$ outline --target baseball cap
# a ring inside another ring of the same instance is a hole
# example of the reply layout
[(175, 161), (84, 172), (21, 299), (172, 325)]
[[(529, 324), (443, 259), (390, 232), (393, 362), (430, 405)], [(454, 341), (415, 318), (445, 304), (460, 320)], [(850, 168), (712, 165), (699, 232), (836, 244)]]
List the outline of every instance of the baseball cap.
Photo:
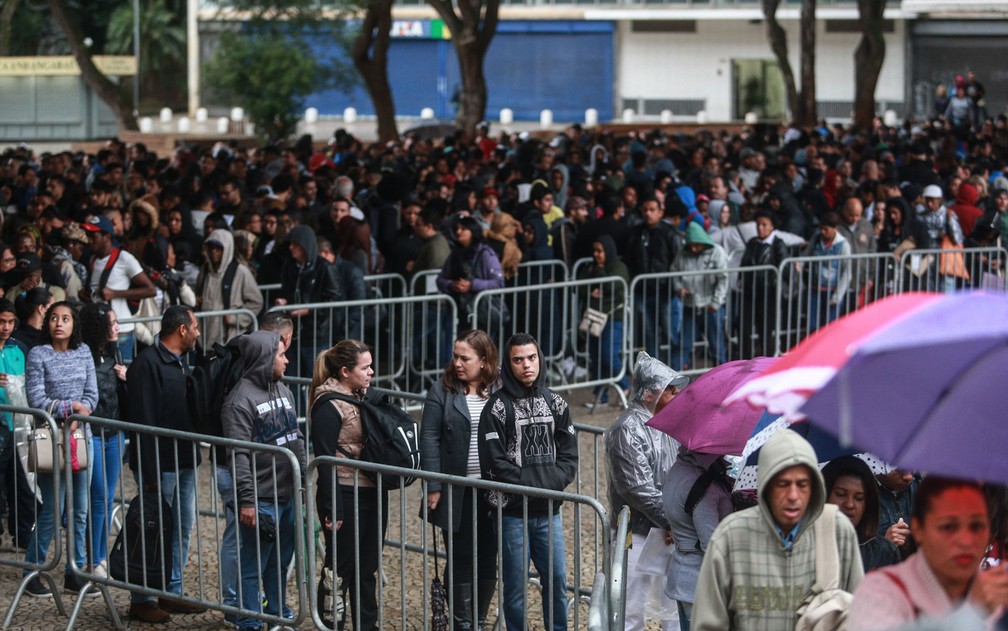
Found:
[(82, 228), (90, 232), (103, 232), (110, 235), (115, 235), (115, 229), (111, 220), (107, 217), (103, 215), (98, 216), (93, 216), (81, 225)]
[(925, 187), (923, 191), (923, 196), (926, 198), (936, 198), (940, 199), (944, 197), (943, 196), (942, 189), (938, 186), (933, 184)]
[(20, 271), (26, 274), (31, 273), (42, 268), (42, 263), (40, 258), (35, 252), (25, 252), (18, 256), (16, 263), (16, 268)]

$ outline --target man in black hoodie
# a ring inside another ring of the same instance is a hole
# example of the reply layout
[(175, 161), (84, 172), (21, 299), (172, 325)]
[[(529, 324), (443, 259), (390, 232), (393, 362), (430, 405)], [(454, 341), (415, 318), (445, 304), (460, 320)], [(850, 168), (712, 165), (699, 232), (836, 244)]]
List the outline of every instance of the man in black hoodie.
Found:
[[(294, 507), (297, 491), (305, 479), (307, 462), (304, 438), (298, 425), (293, 396), (287, 386), (280, 381), (288, 364), (280, 334), (270, 331), (256, 331), (238, 339), (244, 366), (242, 377), (225, 401), (220, 415), (225, 436), (232, 439), (282, 447), (292, 452), (293, 458), (281, 456), (272, 451), (228, 450), (233, 473), (235, 494), (239, 510), (239, 539), (242, 609), (262, 612), (269, 615), (286, 617), (289, 613), (284, 604), (287, 570), (293, 557), (295, 536)], [(249, 617), (235, 621), (239, 629), (260, 629), (261, 622)], [(296, 484), (295, 465), (301, 473), (301, 484)], [(262, 609), (261, 592), (265, 595), (267, 605)]]
[[(519, 332), (506, 341), (502, 355), (502, 387), (487, 402), (479, 421), (479, 457), (484, 479), (562, 492), (573, 480), (578, 467), (577, 440), (567, 404), (558, 394), (544, 386), (539, 345), (533, 337)], [(526, 619), (523, 600), (530, 556), (538, 571), (543, 589), (543, 620), (551, 620), (554, 631), (567, 630), (567, 605), (564, 531), (559, 512), (559, 502), (493, 492), (487, 497), (492, 504), (502, 506), (501, 541), (503, 600), (502, 606), (508, 631), (521, 631)], [(522, 518), (526, 510), (528, 518), (527, 523)]]
[[(283, 268), (280, 295), (275, 301), (276, 305), (292, 305), (340, 301), (344, 297), (334, 268), (320, 256), (315, 234), (308, 226), (300, 225), (293, 228), (289, 234), (289, 245), (292, 258)], [(302, 308), (287, 311), (291, 318), (296, 322), (295, 331), (297, 340), (288, 350), (288, 357), (297, 369), (296, 376), (311, 376), (315, 358), (318, 352), (344, 337), (341, 327), (334, 327), (334, 319), (342, 323), (343, 319), (334, 317), (333, 308), (313, 309)]]

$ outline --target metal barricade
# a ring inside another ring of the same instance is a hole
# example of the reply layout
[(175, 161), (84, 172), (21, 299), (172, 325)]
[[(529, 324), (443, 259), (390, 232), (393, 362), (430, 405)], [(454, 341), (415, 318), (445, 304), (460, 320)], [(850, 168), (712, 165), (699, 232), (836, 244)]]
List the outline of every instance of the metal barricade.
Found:
[(388, 299), (276, 306), (269, 310), (289, 312), (295, 319), (295, 337), (288, 352), (291, 363), (288, 368), (288, 375), (310, 378), (317, 354), (343, 339), (359, 339), (372, 347), (374, 382), (408, 391), (421, 391), (433, 376), (441, 372), (449, 358), (456, 331), (457, 307), (449, 296), (438, 295)]
[[(378, 629), (428, 628), (430, 603), (427, 587), (433, 577), (431, 565), (433, 553), (426, 521), (429, 516), (427, 485), (439, 484), (445, 516), (459, 512), (463, 519), (478, 519), (475, 498), (487, 492), (508, 493), (514, 498), (509, 506), (521, 507), (522, 528), (521, 545), (528, 546), (529, 502), (544, 501), (548, 514), (562, 501), (559, 526), (552, 518), (540, 535), (549, 543), (559, 533), (566, 538), (564, 588), (567, 597), (571, 628), (585, 628), (587, 621), (578, 604), (589, 601), (595, 576), (611, 563), (608, 537), (602, 537), (596, 550), (582, 544), (581, 538), (588, 519), (604, 529), (608, 519), (604, 508), (596, 499), (571, 493), (530, 488), (486, 480), (386, 467), (366, 462), (325, 456), (314, 458), (309, 465), (307, 496), (314, 499), (319, 482), (316, 475), (327, 476), (333, 506), (339, 492), (343, 503), (343, 539), (328, 539), (324, 544), (335, 548), (320, 565), (317, 555), (309, 555), (309, 601), (316, 629), (327, 629), (322, 615), (337, 617), (344, 614), (359, 627), (363, 610), (375, 605)], [(503, 543), (503, 509), (491, 508), (487, 517), (496, 522), (492, 539), (477, 540), (476, 529), (448, 538), (444, 548), (445, 568), (452, 567), (456, 554), (473, 558), (472, 576), (480, 576), (480, 564), (491, 559), (489, 547), (500, 551)], [(448, 628), (455, 628), (451, 613), (465, 610), (474, 622), (481, 615), (479, 585), (458, 583), (446, 576)], [(553, 597), (543, 604), (538, 575), (529, 575), (523, 593), (525, 624), (531, 627), (530, 619), (537, 619), (543, 606), (545, 618), (553, 619)], [(332, 571), (334, 592), (349, 590), (346, 602), (331, 598), (326, 611), (319, 607), (318, 588), (320, 566)], [(502, 555), (494, 552), (496, 569), (492, 594), (488, 591), (489, 573), (484, 571), (483, 603), (490, 612), (494, 602), (503, 602)], [(363, 481), (370, 479), (383, 490), (385, 476), (406, 474), (417, 477), (419, 482), (408, 489), (389, 492), (368, 487)], [(546, 553), (534, 549), (535, 561), (554, 569), (553, 544)], [(353, 483), (341, 487), (335, 467), (346, 467), (353, 471)], [(374, 537), (390, 526), (399, 542)], [(315, 505), (309, 501), (308, 512), (311, 523), (318, 518)], [(544, 591), (549, 591), (555, 577), (551, 571)], [(453, 531), (453, 517), (447, 517), (448, 531)], [(372, 525), (377, 515), (388, 517)], [(348, 553), (353, 555), (351, 560), (340, 560)], [(491, 613), (484, 628), (491, 628)], [(385, 567), (396, 568), (396, 572), (384, 572)], [(456, 512), (455, 501), (463, 502)]]
[[(51, 473), (35, 474), (29, 471), (28, 460), (29, 445), (40, 435), (36, 432), (45, 427), (55, 439), (48, 443), (50, 462), (59, 464), (66, 454), (69, 469), (69, 440), (58, 440), (63, 433), (50, 414), (34, 408), (0, 405), (0, 413), (13, 415), (15, 431), (6, 437), (2, 450), (3, 477), (13, 491), (7, 498), (11, 526), (15, 529), (11, 534), (19, 544), (0, 555), (0, 565), (22, 570), (22, 574), (3, 621), (3, 629), (9, 629), (28, 584), (38, 578), (54, 597), (56, 607), (61, 616), (67, 613), (53, 573), (62, 560), (63, 541), (60, 535), (61, 512), (39, 504), (43, 484), (50, 499), (59, 497), (63, 490), (64, 470), (56, 465)], [(54, 551), (50, 556), (47, 548), (40, 551), (42, 558), (29, 561), (28, 550), (43, 529), (48, 530)], [(18, 528), (24, 520), (30, 520), (32, 526), (26, 529)], [(60, 449), (61, 441), (66, 447), (66, 453)], [(6, 419), (0, 416), (0, 423), (6, 424)], [(44, 449), (43, 443), (38, 443), (37, 449)], [(19, 541), (19, 536), (28, 537)]]
[[(570, 307), (567, 312), (565, 326), (575, 361), (575, 369), (566, 371), (563, 364), (553, 367), (559, 382), (554, 386), (558, 389), (593, 386), (596, 400), (601, 399), (611, 386), (622, 403), (626, 403), (625, 392), (629, 387), (627, 355), (629, 348), (629, 339), (626, 335), (626, 324), (630, 317), (627, 298), (629, 294), (627, 283), (622, 277), (610, 277), (570, 281), (564, 285), (569, 297)], [(585, 364), (587, 371), (581, 369), (581, 361)]]
[(272, 284), (262, 284), (258, 286), (263, 296), (263, 303), (267, 308), (273, 306), (275, 300), (280, 297), (281, 283), (276, 283)]
[[(272, 626), (296, 626), (306, 616), (306, 593), (304, 589), (306, 537), (302, 495), (301, 462), (285, 444), (295, 439), (285, 435), (282, 443), (268, 444), (235, 440), (101, 418), (72, 415), (71, 420), (89, 424), (94, 435), (123, 446), (122, 432), (129, 434), (130, 470), (124, 468), (114, 480), (105, 468), (92, 472), (86, 502), (111, 503), (114, 497), (130, 497), (130, 509), (117, 535), (113, 538), (108, 520), (103, 524), (89, 517), (89, 533), (105, 532), (104, 541), (93, 534), (85, 544), (87, 564), (81, 567), (72, 534), (68, 534), (69, 574), (84, 584), (81, 595), (98, 588), (117, 628), (123, 628), (107, 587), (130, 590), (133, 598), (168, 599), (182, 605), (216, 610), (238, 619), (262, 621)], [(239, 481), (235, 462), (226, 452), (248, 453), (249, 481)], [(239, 509), (254, 508), (254, 526), (239, 525)], [(67, 629), (72, 629), (87, 599), (80, 597), (68, 620)], [(97, 562), (103, 542), (107, 547), (108, 570), (103, 572)], [(294, 490), (289, 498), (278, 498), (277, 489)], [(286, 574), (293, 562), (294, 575)], [(297, 610), (285, 608), (289, 601)], [(68, 483), (68, 497), (74, 491)]]
[(377, 298), (396, 298), (405, 296), (407, 287), (405, 278), (401, 275), (397, 273), (386, 273), (382, 274), (365, 275), (364, 280), (372, 290), (372, 297)]
[[(618, 517), (610, 570), (609, 581), (609, 610), (611, 629), (622, 631), (625, 627), (626, 592), (628, 551), (632, 541), (629, 529), (629, 522), (630, 512), (629, 507), (624, 506)], [(618, 545), (618, 550), (614, 548)]]
[(594, 264), (594, 259), (591, 257), (584, 257), (586, 258), (581, 258), (575, 261), (570, 271), (569, 280), (575, 280), (579, 279), (583, 269), (587, 268)]
[(551, 283), (562, 283), (571, 279), (567, 266), (563, 261), (555, 259), (521, 262), (517, 273), (511, 282), (512, 286), (519, 287)]
[[(258, 315), (248, 309), (243, 308), (211, 311), (193, 311), (202, 330), (208, 320), (213, 318), (236, 317), (243, 317), (248, 323), (248, 331), (254, 331), (258, 329)], [(152, 336), (156, 338), (159, 330), (162, 316), (144, 316), (142, 317), (134, 317), (120, 320), (120, 323), (128, 323), (146, 325), (150, 331)], [(205, 352), (212, 346), (201, 342), (201, 347)]]
[(441, 269), (431, 269), (415, 273), (411, 278), (409, 284), (409, 295), (414, 296), (432, 295), (438, 293), (438, 289), (436, 285), (436, 279), (440, 274)]
[(899, 261), (899, 272), (903, 275), (899, 291), (934, 291), (947, 293), (960, 290), (975, 289), (1002, 292), (1007, 291), (1005, 275), (1005, 264), (1008, 259), (1008, 252), (1002, 247), (985, 247), (984, 248), (928, 249), (917, 249), (903, 252)]

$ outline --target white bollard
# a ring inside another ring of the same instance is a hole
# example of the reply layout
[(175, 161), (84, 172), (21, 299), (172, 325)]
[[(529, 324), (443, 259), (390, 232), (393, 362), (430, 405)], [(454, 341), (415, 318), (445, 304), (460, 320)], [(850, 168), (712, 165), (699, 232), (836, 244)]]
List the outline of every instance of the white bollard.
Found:
[(592, 128), (598, 126), (599, 118), (599, 114), (597, 109), (593, 108), (589, 108), (585, 110), (584, 119), (584, 123), (585, 127)]
[(884, 124), (888, 127), (895, 127), (898, 123), (898, 118), (896, 112), (890, 109), (884, 112), (883, 119)]
[(319, 119), (319, 112), (317, 108), (313, 107), (310, 107), (306, 109), (304, 116), (306, 124), (313, 125), (317, 123)]
[(205, 107), (201, 107), (196, 110), (195, 115), (196, 122), (203, 123), (208, 122), (208, 111)]
[(744, 114), (744, 121), (746, 125), (756, 125), (759, 121), (759, 117), (757, 113), (751, 111)]
[(504, 108), (500, 110), (499, 116), (499, 120), (500, 124), (504, 125), (508, 125), (514, 123), (514, 118), (513, 111), (509, 108)]
[(356, 122), (357, 118), (357, 110), (353, 107), (345, 107), (343, 114), (343, 119), (345, 123), (352, 123)]
[(166, 124), (171, 122), (173, 117), (173, 113), (171, 109), (167, 107), (165, 107), (160, 110), (159, 118), (161, 123), (165, 123)]
[(141, 133), (151, 133), (153, 130), (153, 120), (149, 117), (142, 117), (139, 122), (139, 129)]
[(543, 109), (540, 114), (540, 127), (548, 127), (553, 125), (553, 114), (552, 110), (548, 109)]
[(673, 119), (673, 115), (671, 110), (665, 109), (660, 112), (660, 120), (661, 124), (665, 124), (666, 125), (672, 123)]
[(235, 107), (231, 109), (230, 116), (231, 120), (237, 122), (243, 122), (245, 113), (242, 107)]
[(229, 132), (230, 124), (230, 120), (226, 117), (221, 117), (217, 119), (217, 124), (216, 126), (218, 134), (226, 134)]
[(191, 130), (191, 121), (187, 116), (183, 116), (178, 119), (177, 129), (179, 133), (189, 133)]
[(632, 108), (625, 108), (622, 113), (622, 123), (629, 124), (634, 122), (635, 114), (635, 110)]
[(696, 120), (697, 124), (706, 124), (708, 119), (706, 110), (699, 110), (696, 115)]
[(420, 116), (420, 120), (429, 120), (434, 119), (435, 115), (434, 114), (434, 109), (427, 107), (421, 109)]

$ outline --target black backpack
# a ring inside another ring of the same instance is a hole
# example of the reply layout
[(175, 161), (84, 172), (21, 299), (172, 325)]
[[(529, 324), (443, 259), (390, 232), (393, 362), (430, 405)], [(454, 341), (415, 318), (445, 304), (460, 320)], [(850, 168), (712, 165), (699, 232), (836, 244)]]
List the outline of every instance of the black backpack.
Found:
[(124, 523), (108, 555), (109, 575), (116, 580), (153, 589), (166, 589), (172, 573), (173, 563), (171, 550), (174, 531), (171, 508), (159, 491), (144, 492), (142, 509), (140, 495), (130, 502)]
[(244, 366), (238, 346), (238, 336), (225, 345), (216, 343), (187, 377), (187, 403), (195, 430), (199, 433), (212, 436), (223, 436), (221, 413), (224, 400), (240, 379)]
[[(407, 413), (395, 404), (386, 395), (373, 395), (369, 393), (363, 401), (340, 393), (330, 392), (320, 396), (313, 406), (313, 410), (322, 403), (336, 399), (359, 406), (365, 443), (360, 454), (360, 460), (377, 464), (420, 470), (419, 434), (417, 422)], [(386, 474), (381, 474), (382, 488), (389, 489), (398, 489), (407, 487), (415, 482), (417, 478)], [(364, 470), (365, 475), (377, 484), (378, 473)], [(337, 447), (344, 456), (351, 457), (348, 453)]]

